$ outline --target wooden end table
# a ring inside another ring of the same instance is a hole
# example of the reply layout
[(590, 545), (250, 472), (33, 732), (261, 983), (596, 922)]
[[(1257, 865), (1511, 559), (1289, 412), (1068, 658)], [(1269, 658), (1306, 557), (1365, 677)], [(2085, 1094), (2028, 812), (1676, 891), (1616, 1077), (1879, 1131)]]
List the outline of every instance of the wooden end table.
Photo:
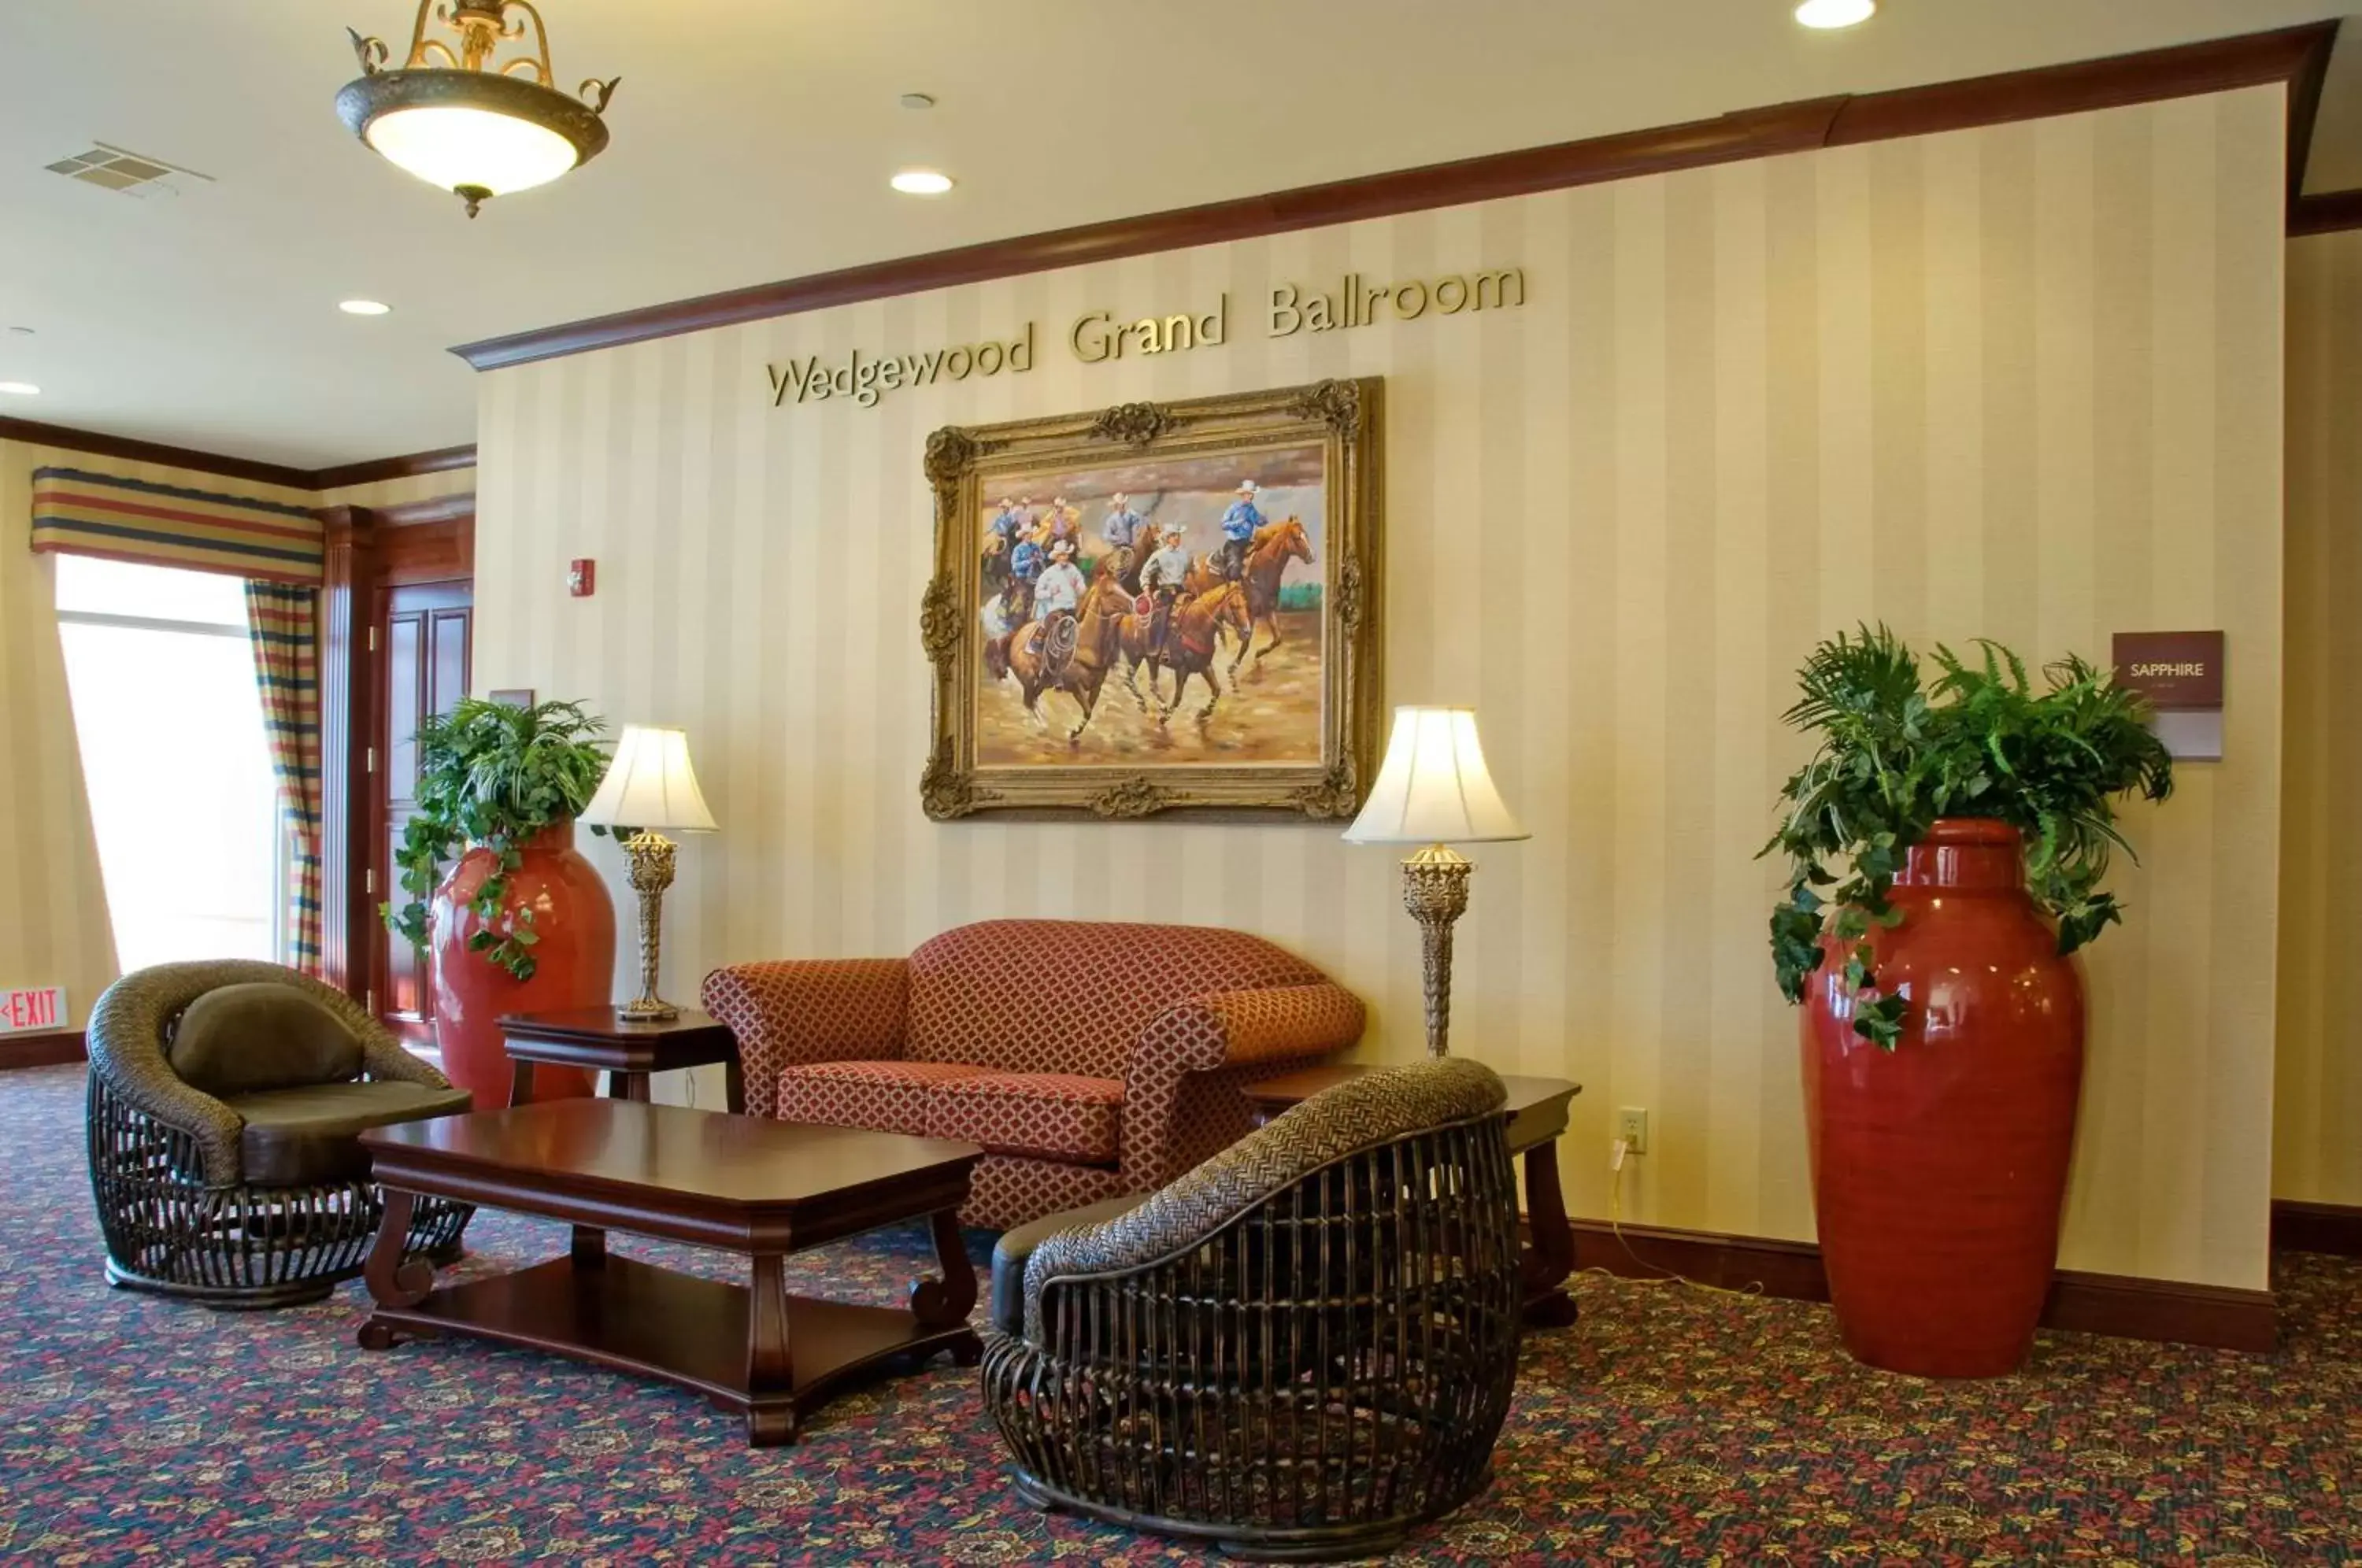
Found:
[(675, 1020), (654, 1021), (627, 1020), (616, 1007), (602, 1007), (503, 1016), (498, 1020), (513, 1066), (512, 1105), (528, 1102), (535, 1063), (607, 1072), (610, 1097), (645, 1102), (650, 1100), (650, 1074), (715, 1064), (725, 1066), (727, 1109), (734, 1113), (744, 1112), (743, 1074), (734, 1037), (727, 1027), (702, 1011), (685, 1008)]
[[(406, 1336), (448, 1335), (497, 1341), (668, 1381), (745, 1415), (750, 1445), (791, 1442), (800, 1420), (848, 1382), (888, 1362), (948, 1351), (962, 1366), (977, 1363), (983, 1346), (968, 1321), (978, 1286), (955, 1217), (982, 1150), (974, 1144), (778, 1121), (610, 1099), (570, 1099), (376, 1129), (361, 1134), (387, 1201), (364, 1275), (376, 1307), (356, 1336), (364, 1349), (387, 1350)], [(513, 1273), (436, 1288), (432, 1264), (403, 1255), (414, 1208), (420, 1198), (440, 1198), (533, 1214), (574, 1225), (569, 1253)], [(913, 1281), (905, 1309), (812, 1299), (786, 1292), (782, 1263), (786, 1255), (897, 1221), (928, 1220), (942, 1276)], [(745, 1255), (751, 1283), (719, 1282), (607, 1253), (609, 1228)]]
[[(1555, 1144), (1567, 1127), (1570, 1101), (1582, 1091), (1579, 1084), (1556, 1078), (1505, 1075), (1509, 1152), (1523, 1158), (1530, 1237), (1520, 1252), (1527, 1321), (1537, 1327), (1565, 1327), (1578, 1320), (1578, 1305), (1563, 1287), (1576, 1263), (1573, 1234), (1564, 1206)], [(1306, 1099), (1375, 1068), (1366, 1065), (1334, 1064), (1250, 1083), (1243, 1090), (1261, 1124)]]

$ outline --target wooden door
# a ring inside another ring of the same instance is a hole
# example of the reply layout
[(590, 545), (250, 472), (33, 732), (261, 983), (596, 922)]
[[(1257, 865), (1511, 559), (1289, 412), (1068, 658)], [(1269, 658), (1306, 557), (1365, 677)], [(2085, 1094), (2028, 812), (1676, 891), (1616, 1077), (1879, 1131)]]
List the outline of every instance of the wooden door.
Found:
[[(447, 712), (469, 686), (473, 589), (470, 580), (395, 585), (381, 591), (377, 630), (385, 685), (379, 710), (384, 720), (377, 739), (379, 810), (372, 882), (385, 900), (404, 900), (393, 857), (414, 808), (420, 763), (414, 735), (421, 716)], [(425, 955), (379, 924), (376, 974), (384, 980), (375, 1003), (387, 1026), (414, 1045), (432, 1045), (434, 1032), (433, 997)]]

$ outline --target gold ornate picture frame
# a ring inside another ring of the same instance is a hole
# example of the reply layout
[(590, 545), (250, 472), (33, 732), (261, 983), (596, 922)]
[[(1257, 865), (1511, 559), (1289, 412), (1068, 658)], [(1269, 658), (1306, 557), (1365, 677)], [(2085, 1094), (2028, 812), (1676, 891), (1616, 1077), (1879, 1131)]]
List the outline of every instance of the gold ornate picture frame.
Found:
[(922, 602), (921, 639), (933, 668), (933, 745), (920, 782), (922, 809), (939, 822), (990, 812), (1131, 819), (1164, 814), (1350, 820), (1374, 776), (1381, 732), (1381, 381), (1371, 377), (933, 432), (923, 459), (935, 504), (935, 570)]

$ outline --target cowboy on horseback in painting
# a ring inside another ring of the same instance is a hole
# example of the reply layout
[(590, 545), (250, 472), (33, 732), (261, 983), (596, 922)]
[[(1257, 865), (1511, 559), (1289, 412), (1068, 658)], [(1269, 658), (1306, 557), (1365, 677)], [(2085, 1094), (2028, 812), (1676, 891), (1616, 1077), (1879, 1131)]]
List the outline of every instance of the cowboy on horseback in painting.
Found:
[(1225, 512), (1220, 523), (1225, 538), (1220, 557), (1220, 576), (1235, 582), (1243, 575), (1250, 547), (1258, 529), (1264, 526), (1265, 521), (1253, 502), (1259, 488), (1253, 480), (1242, 480), (1235, 493), (1239, 497)]
[(1162, 547), (1148, 558), (1140, 573), (1140, 590), (1153, 601), (1147, 646), (1169, 661), (1172, 609), (1183, 588), (1190, 569), (1189, 556), (1182, 545), (1183, 530), (1177, 526), (1166, 526), (1161, 533)]
[(1149, 535), (1148, 543), (1154, 543), (1153, 533), (1143, 515), (1130, 508), (1128, 494), (1119, 491), (1110, 498), (1110, 510), (1102, 526), (1102, 536), (1111, 548), (1107, 568), (1129, 591), (1138, 591), (1138, 573), (1143, 558), (1138, 547), (1144, 533)]
[(1010, 624), (1021, 624), (1032, 616), (1035, 601), (1036, 581), (1044, 570), (1046, 559), (1043, 546), (1028, 536), (1018, 541), (1010, 555), (1010, 581), (1005, 591), (1005, 609)]
[(1070, 540), (1061, 539), (1050, 546), (1051, 565), (1042, 571), (1033, 590), (1033, 610), (1037, 622), (1032, 650), (1040, 657), (1045, 674), (1054, 680), (1075, 648), (1076, 614), (1085, 589), (1085, 579), (1072, 561), (1076, 547)]

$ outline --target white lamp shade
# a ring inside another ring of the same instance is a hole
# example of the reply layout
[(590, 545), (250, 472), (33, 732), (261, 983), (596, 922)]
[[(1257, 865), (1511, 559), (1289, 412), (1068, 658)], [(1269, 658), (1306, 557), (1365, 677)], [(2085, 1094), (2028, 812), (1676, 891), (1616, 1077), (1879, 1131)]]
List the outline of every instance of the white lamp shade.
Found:
[(690, 832), (714, 831), (718, 827), (701, 794), (690, 758), (685, 732), (676, 727), (625, 725), (602, 781), (578, 820), (585, 823)]
[(1369, 799), (1343, 838), (1360, 844), (1419, 844), (1521, 840), (1529, 836), (1504, 803), (1485, 767), (1473, 709), (1407, 707), (1396, 708), (1386, 753)]

